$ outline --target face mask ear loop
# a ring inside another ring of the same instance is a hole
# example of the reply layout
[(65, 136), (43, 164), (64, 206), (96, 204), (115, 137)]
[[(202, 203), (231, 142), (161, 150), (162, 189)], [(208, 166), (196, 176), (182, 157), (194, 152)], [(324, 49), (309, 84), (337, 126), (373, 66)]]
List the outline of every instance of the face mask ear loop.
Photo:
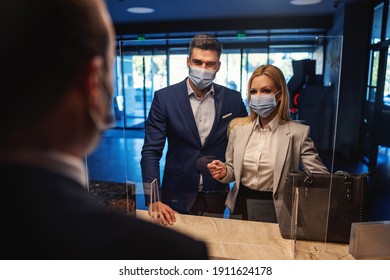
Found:
[(281, 98), (280, 96), (279, 100), (276, 101), (276, 98), (279, 93), (281, 93), (281, 90), (278, 90), (274, 95), (275, 100), (276, 102), (276, 106), (279, 102), (280, 103)]
[(111, 110), (111, 98), (112, 98), (109, 92), (109, 88), (105, 79), (103, 79), (103, 74), (100, 75), (100, 76), (103, 94), (108, 98), (108, 104), (109, 106), (107, 114), (104, 117), (104, 119), (101, 119), (96, 109), (92, 107), (89, 111), (89, 113), (95, 125), (99, 131), (104, 131), (108, 129), (113, 127), (115, 122), (115, 118)]

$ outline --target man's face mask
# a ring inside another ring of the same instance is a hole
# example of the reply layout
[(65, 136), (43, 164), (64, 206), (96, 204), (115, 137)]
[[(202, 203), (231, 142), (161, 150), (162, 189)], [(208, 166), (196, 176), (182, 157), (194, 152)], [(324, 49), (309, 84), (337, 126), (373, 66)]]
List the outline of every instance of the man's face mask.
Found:
[(89, 112), (92, 119), (95, 125), (99, 131), (104, 131), (110, 128), (112, 128), (115, 122), (115, 119), (111, 109), (111, 99), (112, 101), (111, 94), (112, 90), (109, 88), (112, 88), (108, 86), (108, 82), (104, 79), (102, 77), (101, 82), (103, 88), (104, 96), (107, 100), (107, 112), (103, 119), (102, 120), (95, 108), (91, 108)]
[(215, 78), (217, 71), (215, 70), (207, 69), (191, 66), (189, 66), (189, 77), (198, 89), (202, 90), (210, 86)]

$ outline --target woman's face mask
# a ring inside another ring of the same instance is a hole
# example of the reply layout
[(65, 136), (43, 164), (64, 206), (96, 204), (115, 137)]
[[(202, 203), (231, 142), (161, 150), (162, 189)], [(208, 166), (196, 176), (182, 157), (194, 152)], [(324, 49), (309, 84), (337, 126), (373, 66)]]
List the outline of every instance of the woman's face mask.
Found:
[(249, 103), (249, 105), (255, 113), (259, 115), (260, 117), (265, 118), (269, 116), (274, 110), (277, 104), (275, 95), (276, 96), (279, 92), (279, 91), (275, 94), (257, 94), (251, 95), (251, 99)]
[(210, 86), (215, 78), (217, 70), (206, 69), (197, 67), (189, 66), (189, 77), (198, 89), (202, 90)]

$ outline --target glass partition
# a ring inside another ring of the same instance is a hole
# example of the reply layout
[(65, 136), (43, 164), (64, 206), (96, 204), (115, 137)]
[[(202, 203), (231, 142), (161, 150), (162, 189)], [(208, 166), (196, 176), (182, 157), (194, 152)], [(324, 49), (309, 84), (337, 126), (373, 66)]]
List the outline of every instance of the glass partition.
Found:
[[(118, 209), (130, 214), (135, 212), (135, 204), (137, 210), (147, 210), (143, 185), (140, 164), (142, 147), (144, 143), (145, 125), (154, 96), (155, 91), (182, 81), (188, 76), (187, 59), (190, 39), (171, 39), (167, 40), (145, 40), (140, 42), (136, 40), (117, 41), (114, 105), (113, 109), (117, 121), (116, 126), (103, 134), (99, 147), (86, 158), (89, 180), (90, 191), (110, 207)], [(316, 36), (275, 36), (242, 38), (218, 37), (223, 44), (223, 53), (221, 57), (221, 69), (217, 74), (216, 83), (240, 92), (246, 107), (249, 112), (247, 86), (248, 80), (255, 68), (263, 64), (269, 63), (279, 67), (285, 75), (290, 97), (290, 112), (292, 120), (310, 127), (310, 136), (321, 160), (330, 174), (344, 169), (340, 154), (342, 143), (338, 143), (337, 133), (345, 133), (337, 131), (337, 120), (342, 42), (342, 36)], [(285, 190), (278, 190), (274, 189), (275, 208), (258, 201), (249, 201), (248, 206), (249, 220), (259, 221), (271, 211), (285, 211), (283, 219), (289, 221), (284, 237), (291, 240), (296, 258), (300, 258), (300, 254), (307, 254), (319, 247), (305, 240), (304, 227), (298, 205), (293, 203), (285, 204)], [(324, 238), (318, 241), (327, 241), (326, 233), (329, 214), (328, 208), (318, 218), (323, 222)], [(332, 175), (326, 184), (320, 187), (328, 190), (322, 193), (323, 201), (330, 202)], [(160, 161), (160, 178), (155, 178), (162, 182), (164, 173), (166, 146)], [(229, 210), (225, 209), (224, 218), (230, 218)], [(159, 197), (164, 197), (164, 190), (160, 190)], [(287, 177), (277, 178), (286, 182)], [(290, 199), (294, 198), (295, 193), (290, 193)], [(283, 172), (281, 176), (286, 176), (289, 172)], [(228, 186), (233, 187), (233, 182)]]
[(375, 44), (381, 41), (381, 36), (383, 17), (383, 11), (384, 5), (385, 4), (381, 3), (374, 8), (373, 20), (371, 36), (371, 44)]

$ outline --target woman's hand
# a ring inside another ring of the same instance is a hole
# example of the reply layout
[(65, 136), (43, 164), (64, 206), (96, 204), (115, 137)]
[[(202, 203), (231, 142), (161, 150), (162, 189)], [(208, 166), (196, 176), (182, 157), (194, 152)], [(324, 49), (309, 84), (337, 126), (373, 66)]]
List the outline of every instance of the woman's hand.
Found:
[(221, 179), (225, 177), (227, 173), (227, 170), (225, 164), (219, 160), (214, 160), (206, 166), (208, 167), (208, 168), (212, 177), (215, 179)]

